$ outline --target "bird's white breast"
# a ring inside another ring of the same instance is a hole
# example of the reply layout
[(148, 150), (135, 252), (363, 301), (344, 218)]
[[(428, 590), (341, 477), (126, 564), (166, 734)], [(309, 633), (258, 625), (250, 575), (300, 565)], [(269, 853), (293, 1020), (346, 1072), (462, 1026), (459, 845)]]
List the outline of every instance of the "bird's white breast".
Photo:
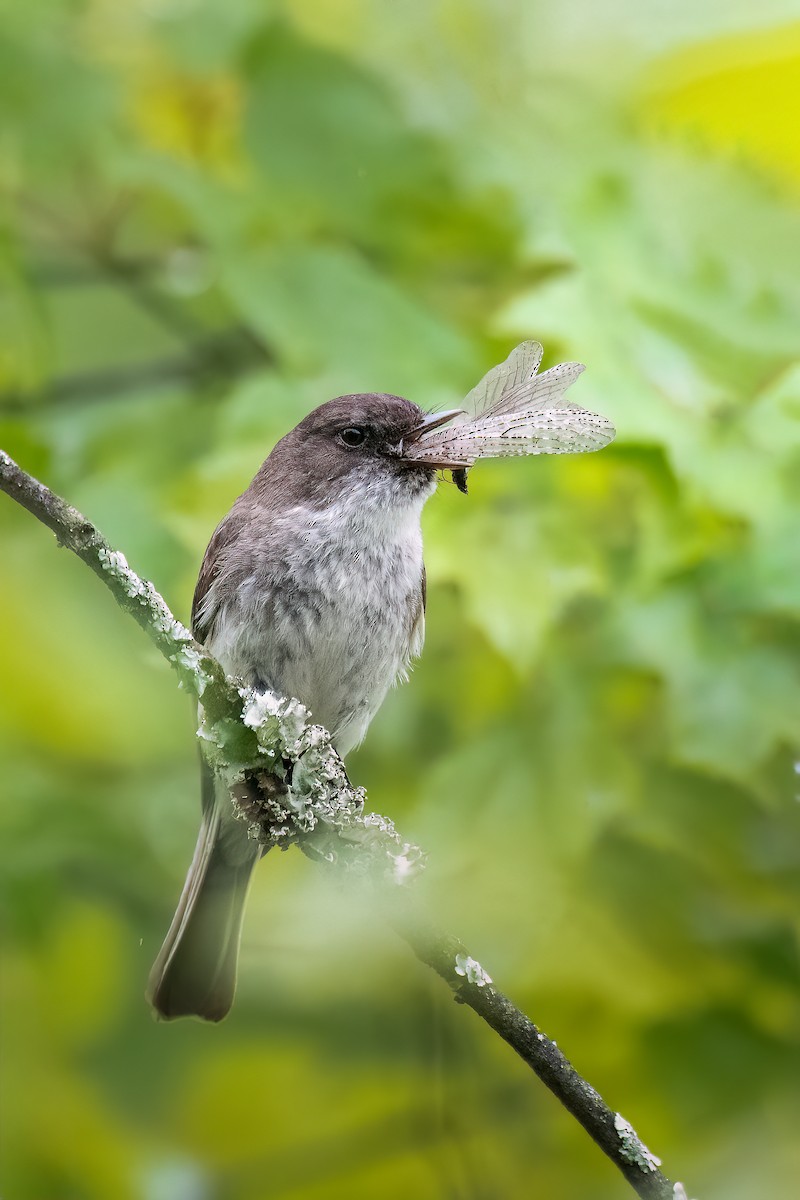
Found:
[(227, 670), (252, 682), (298, 698), (310, 708), (314, 719), (329, 729), (341, 754), (359, 743), (386, 693), (421, 648), (423, 634), (421, 509), (433, 486), (404, 504), (382, 503), (365, 485), (321, 509), (295, 507), (286, 511), (272, 527), (270, 544), (257, 543), (252, 564), (233, 601), (219, 611), (208, 646)]

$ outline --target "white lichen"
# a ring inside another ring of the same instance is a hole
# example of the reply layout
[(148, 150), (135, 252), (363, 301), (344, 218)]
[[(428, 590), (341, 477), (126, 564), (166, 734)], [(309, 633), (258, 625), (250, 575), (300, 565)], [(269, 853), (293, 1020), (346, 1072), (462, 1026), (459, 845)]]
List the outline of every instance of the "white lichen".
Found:
[(458, 953), (455, 958), (455, 974), (466, 978), (468, 982), (478, 987), (482, 987), (492, 983), (492, 979), (479, 962), (470, 956)]
[(673, 1189), (673, 1196), (674, 1200), (689, 1200), (684, 1185), (680, 1182), (675, 1182)]
[(391, 871), (394, 882), (399, 884), (414, 878), (424, 867), (424, 855), (420, 848), (412, 844), (405, 842), (399, 852), (394, 855), (390, 850), (388, 854), (392, 867)]
[(150, 581), (144, 579), (131, 569), (124, 554), (120, 551), (110, 550), (101, 547), (97, 553), (104, 570), (115, 579), (126, 596), (138, 602), (149, 610), (151, 625), (157, 632), (179, 644), (192, 642), (193, 638), (189, 630), (175, 618), (161, 596)]
[(270, 691), (256, 691), (252, 689), (240, 689), (243, 700), (242, 723), (255, 731), (260, 749), (274, 756), (280, 750), (290, 757), (296, 754), (298, 740), (307, 728), (310, 717), (309, 710), (297, 700), (279, 696)]
[(145, 582), (130, 567), (124, 554), (120, 551), (111, 551), (101, 547), (97, 553), (105, 570), (117, 578), (126, 594), (132, 598), (137, 598), (145, 593)]
[(625, 1160), (638, 1166), (644, 1171), (654, 1172), (661, 1164), (661, 1160), (649, 1151), (630, 1124), (618, 1111), (615, 1115), (614, 1124), (621, 1143), (621, 1155)]

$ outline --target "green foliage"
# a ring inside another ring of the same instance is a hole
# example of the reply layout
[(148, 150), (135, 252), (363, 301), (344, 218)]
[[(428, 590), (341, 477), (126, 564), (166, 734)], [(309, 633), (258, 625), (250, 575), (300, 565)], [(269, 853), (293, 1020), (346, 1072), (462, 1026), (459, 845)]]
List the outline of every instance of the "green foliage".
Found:
[[(433, 909), (687, 1184), (687, 1194), (728, 1200), (791, 1194), (797, 1175), (800, 845), (798, 620), (800, 616), (800, 214), (792, 187), (755, 172), (743, 133), (736, 158), (716, 152), (699, 114), (690, 140), (647, 119), (651, 74), (676, 43), (730, 32), (738, 6), (670, 6), (668, 23), (624, 0), (602, 5), (296, 3), (72, 0), (0, 7), (0, 444), (88, 514), (185, 619), (207, 536), (277, 438), (313, 406), (339, 392), (375, 388), (450, 407), (518, 340), (539, 338), (547, 358), (585, 361), (575, 399), (615, 420), (619, 440), (599, 456), (480, 464), (466, 499), (446, 484), (427, 509), (428, 645), (409, 685), (392, 694), (348, 770), (378, 808), (431, 854), (423, 886)], [(191, 852), (198, 811), (192, 716), (164, 666), (90, 575), (9, 502), (1, 502), (0, 687), (3, 1094), (2, 1194), (22, 1200), (261, 1200), (266, 1197), (616, 1197), (624, 1187), (591, 1144), (501, 1043), (461, 1012), (390, 937), (297, 854), (269, 854), (251, 896), (236, 1010), (223, 1028), (153, 1025), (141, 994)], [(781, 17), (777, 0), (760, 7), (762, 23)]]

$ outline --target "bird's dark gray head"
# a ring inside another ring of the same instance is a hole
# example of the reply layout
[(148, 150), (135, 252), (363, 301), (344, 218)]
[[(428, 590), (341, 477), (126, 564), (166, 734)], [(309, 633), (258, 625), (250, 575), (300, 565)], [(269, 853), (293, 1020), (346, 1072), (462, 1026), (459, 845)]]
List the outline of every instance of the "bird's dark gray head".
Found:
[(434, 428), (452, 418), (453, 413), (427, 414), (413, 402), (391, 394), (365, 393), (337, 397), (316, 408), (277, 444), (252, 483), (255, 491), (268, 491), (272, 499), (285, 506), (301, 503), (322, 506), (335, 502), (348, 491), (365, 503), (372, 501), (380, 505), (407, 504), (430, 494), (435, 484), (435, 466), (405, 458), (404, 451), (425, 430)]

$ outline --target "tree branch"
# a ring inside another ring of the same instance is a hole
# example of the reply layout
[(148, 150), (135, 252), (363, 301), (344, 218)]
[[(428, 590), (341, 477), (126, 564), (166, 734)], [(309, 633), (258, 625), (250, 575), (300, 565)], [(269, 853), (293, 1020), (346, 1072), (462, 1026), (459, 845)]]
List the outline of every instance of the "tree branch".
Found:
[[(355, 870), (355, 875), (384, 882), (377, 892), (387, 920), (423, 963), (431, 967), (453, 989), (456, 999), (470, 1007), (515, 1050), (618, 1168), (638, 1196), (651, 1200), (678, 1200), (686, 1194), (681, 1184), (673, 1184), (659, 1169), (660, 1163), (621, 1115), (610, 1108), (547, 1036), (493, 984), (490, 977), (459, 940), (437, 930), (416, 914), (410, 888), (384, 885), (387, 878), (397, 885), (408, 881), (424, 864), (420, 849), (402, 840), (390, 821), (375, 814), (364, 815), (364, 789), (353, 789), (325, 731), (310, 723), (308, 711), (297, 701), (239, 687), (176, 619), (150, 582), (142, 580), (84, 516), (20, 468), (6, 453), (0, 450), (0, 489), (40, 520), (108, 586), (118, 604), (134, 617), (178, 674), (182, 686), (202, 700), (201, 747), (216, 771), (224, 776), (234, 794), (243, 779), (255, 784), (256, 804), (242, 804), (242, 815), (250, 822), (253, 834), (269, 845), (296, 842), (309, 857)], [(278, 775), (285, 788), (268, 785)]]

